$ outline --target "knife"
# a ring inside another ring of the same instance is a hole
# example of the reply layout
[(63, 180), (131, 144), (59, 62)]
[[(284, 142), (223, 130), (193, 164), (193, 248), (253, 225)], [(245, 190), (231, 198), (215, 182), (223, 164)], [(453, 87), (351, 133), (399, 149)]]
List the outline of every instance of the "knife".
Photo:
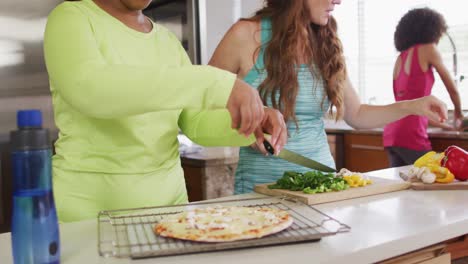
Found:
[[(292, 151), (286, 149), (282, 149), (278, 156), (279, 157), (287, 161), (306, 167), (316, 170), (322, 171), (325, 172), (336, 172), (336, 170), (321, 163), (308, 158), (302, 155)], [(270, 154), (274, 155), (275, 152), (273, 147), (271, 145), (267, 140), (263, 140), (263, 144), (265, 148)]]

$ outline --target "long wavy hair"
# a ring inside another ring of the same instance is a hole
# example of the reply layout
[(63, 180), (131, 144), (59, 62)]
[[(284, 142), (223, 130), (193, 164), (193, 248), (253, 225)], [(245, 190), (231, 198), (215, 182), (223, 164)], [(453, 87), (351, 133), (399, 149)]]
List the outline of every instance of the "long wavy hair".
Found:
[[(343, 88), (346, 77), (346, 71), (342, 45), (337, 35), (337, 22), (332, 16), (326, 26), (320, 26), (310, 22), (310, 13), (306, 5), (306, 0), (266, 0), (266, 5), (253, 16), (243, 20), (252, 21), (258, 21), (264, 18), (270, 18), (272, 23), (272, 38), (266, 45), (264, 61), (267, 77), (260, 85), (258, 90), (265, 105), (269, 97), (273, 107), (281, 111), (286, 121), (293, 120), (298, 128), (295, 112), (296, 97), (298, 93), (299, 85), (297, 77), (297, 65), (302, 61), (306, 61), (312, 74), (324, 83), (326, 94), (322, 99), (322, 107), (327, 96), (330, 102), (329, 113), (333, 114), (333, 106), (337, 111), (336, 119), (343, 117)], [(255, 62), (255, 55), (261, 47), (260, 46), (252, 58)], [(279, 93), (278, 101), (275, 95)]]

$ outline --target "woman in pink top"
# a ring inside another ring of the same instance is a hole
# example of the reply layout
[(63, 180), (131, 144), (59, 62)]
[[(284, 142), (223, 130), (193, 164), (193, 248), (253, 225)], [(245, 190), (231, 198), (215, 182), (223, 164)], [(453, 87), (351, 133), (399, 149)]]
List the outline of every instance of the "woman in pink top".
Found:
[(428, 124), (449, 129), (458, 129), (463, 118), (460, 97), (454, 82), (443, 62), (440, 54), (436, 47), (441, 37), (447, 31), (447, 25), (442, 15), (430, 8), (420, 8), (411, 10), (402, 17), (398, 24), (394, 35), (395, 47), (400, 53), (394, 66), (393, 89), (395, 101), (410, 100), (430, 95), (434, 82), (433, 68), (435, 68), (449, 93), (454, 106), (455, 125), (453, 127), (446, 124), (431, 122), (425, 117), (413, 115), (408, 116), (386, 126), (384, 130), (383, 139), (392, 167), (407, 165), (411, 164), (422, 155), (431, 150), (431, 145), (427, 133)]

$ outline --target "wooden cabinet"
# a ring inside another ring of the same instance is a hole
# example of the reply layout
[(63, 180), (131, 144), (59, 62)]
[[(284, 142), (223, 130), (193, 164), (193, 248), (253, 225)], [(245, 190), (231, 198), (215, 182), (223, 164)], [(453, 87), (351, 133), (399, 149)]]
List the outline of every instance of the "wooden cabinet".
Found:
[(336, 169), (339, 170), (344, 167), (344, 146), (343, 141), (344, 143), (344, 137), (343, 133), (327, 133), (327, 138), (331, 153), (335, 161)]
[(11, 174), (11, 167), (10, 152), (9, 148), (8, 143), (4, 142), (0, 142), (0, 233), (6, 232), (10, 231), (11, 218), (12, 202), (12, 186), (13, 186)]
[(204, 168), (202, 167), (196, 167), (182, 163), (185, 179), (188, 198), (190, 202), (203, 200), (204, 195), (203, 194), (204, 190), (203, 189), (202, 183), (204, 176)]
[(389, 167), (388, 159), (382, 143), (382, 135), (364, 134), (358, 134), (346, 133), (344, 136), (344, 167), (352, 171), (366, 172), (369, 171), (383, 169)]
[(451, 145), (455, 145), (460, 147), (468, 151), (468, 139), (455, 139), (445, 138), (431, 137), (430, 139), (432, 146), (433, 150), (439, 152), (443, 152), (447, 147)]
[[(387, 154), (383, 146), (382, 134), (377, 132), (365, 132), (348, 131), (344, 132), (329, 132), (327, 135), (331, 151), (336, 163), (338, 170), (343, 167), (353, 171), (365, 172), (387, 168), (390, 166)], [(451, 145), (456, 145), (468, 151), (468, 138), (456, 137), (451, 138), (446, 136), (434, 134), (430, 135), (430, 140), (434, 151), (441, 152)]]
[(446, 253), (446, 244), (441, 244), (439, 245), (432, 246), (425, 248), (421, 249), (384, 261), (378, 262), (378, 264), (451, 264), (451, 257), (450, 253)]

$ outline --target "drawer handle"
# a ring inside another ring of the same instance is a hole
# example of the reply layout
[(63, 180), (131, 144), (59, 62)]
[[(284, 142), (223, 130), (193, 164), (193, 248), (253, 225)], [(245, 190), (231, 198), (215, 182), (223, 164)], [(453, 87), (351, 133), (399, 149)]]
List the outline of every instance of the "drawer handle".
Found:
[(358, 144), (351, 144), (351, 148), (367, 150), (372, 150), (383, 151), (384, 149), (383, 147), (379, 146), (373, 146)]

